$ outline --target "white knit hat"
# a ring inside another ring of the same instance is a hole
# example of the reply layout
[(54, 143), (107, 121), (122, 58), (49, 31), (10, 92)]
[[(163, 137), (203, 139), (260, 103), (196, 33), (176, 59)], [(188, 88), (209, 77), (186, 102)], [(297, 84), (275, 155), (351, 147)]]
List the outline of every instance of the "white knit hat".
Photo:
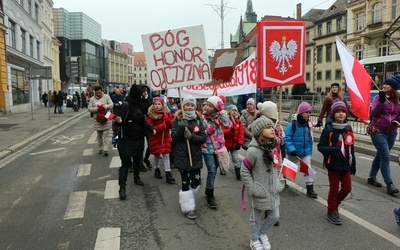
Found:
[(207, 102), (211, 103), (216, 109), (218, 111), (224, 110), (225, 108), (224, 109), (224, 104), (221, 99), (220, 97), (216, 96), (212, 96), (207, 99)]
[(265, 115), (268, 118), (276, 120), (278, 119), (277, 105), (271, 101), (265, 101), (265, 102), (257, 104), (257, 108), (261, 114), (261, 115)]

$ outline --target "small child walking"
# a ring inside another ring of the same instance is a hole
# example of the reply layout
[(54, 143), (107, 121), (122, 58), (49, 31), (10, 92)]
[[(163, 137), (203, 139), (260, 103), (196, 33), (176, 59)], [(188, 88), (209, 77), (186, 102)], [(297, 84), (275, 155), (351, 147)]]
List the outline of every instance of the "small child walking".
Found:
[[(205, 129), (201, 122), (201, 114), (196, 109), (196, 99), (190, 95), (184, 98), (182, 102), (183, 110), (178, 110), (175, 115), (175, 119), (172, 128), (172, 138), (175, 144), (173, 149), (174, 155), (174, 161), (175, 167), (179, 169), (181, 176), (182, 184), (182, 188), (179, 192), (179, 202), (183, 213), (190, 219), (196, 219), (195, 206), (195, 197), (200, 187), (202, 160), (202, 144), (205, 143), (206, 139)], [(189, 150), (187, 141), (189, 141), (190, 148)]]
[(166, 182), (171, 184), (175, 184), (175, 179), (172, 177), (171, 172), (169, 155), (171, 152), (171, 141), (172, 141), (170, 132), (171, 126), (172, 128), (173, 119), (168, 109), (164, 104), (164, 98), (160, 97), (154, 97), (153, 100), (153, 104), (149, 107), (148, 112), (148, 122), (156, 131), (155, 135), (151, 134), (149, 137), (150, 150), (150, 154), (154, 155), (155, 174), (154, 174), (156, 179), (162, 179), (159, 163), (160, 157), (161, 154), (163, 160), (166, 178)]
[[(309, 166), (311, 166), (311, 156), (313, 152), (313, 126), (310, 117), (312, 112), (312, 108), (310, 104), (306, 102), (301, 102), (297, 109), (297, 113), (291, 123), (290, 121), (287, 126), (285, 130), (285, 135), (284, 140), (287, 152), (287, 159), (295, 163), (299, 162), (300, 159), (305, 162)], [(314, 191), (314, 180), (312, 176), (304, 174), (305, 181), (307, 190), (307, 196), (311, 198), (316, 198), (319, 196)]]
[[(249, 220), (250, 234), (250, 248), (255, 250), (272, 249), (268, 237), (266, 234), (271, 227), (279, 220), (279, 210), (280, 200), (279, 193), (283, 190), (284, 186), (283, 178), (280, 178), (280, 163), (274, 160), (277, 152), (276, 148), (279, 144), (276, 138), (274, 124), (270, 119), (265, 116), (261, 116), (255, 120), (252, 124), (251, 130), (253, 134), (253, 138), (246, 153), (246, 156), (241, 166), (241, 177), (244, 185), (248, 191), (249, 204), (252, 204), (252, 209)], [(263, 221), (262, 218), (266, 209), (268, 215)]]
[(223, 128), (224, 135), (225, 139), (225, 145), (229, 153), (230, 152), (235, 171), (236, 179), (241, 181), (240, 170), (241, 162), (238, 153), (240, 149), (244, 142), (244, 129), (242, 124), (240, 118), (238, 111), (237, 106), (233, 105), (229, 105), (227, 109), (228, 114), (232, 124), (232, 128)]
[[(331, 107), (331, 112), (330, 117), (327, 118), (326, 125), (323, 130), (318, 145), (318, 150), (323, 154), (324, 160), (324, 165), (327, 169), (330, 188), (329, 189), (327, 202), (328, 204), (326, 219), (334, 225), (340, 225), (342, 224), (338, 210), (340, 204), (350, 192), (352, 188), (352, 184), (351, 175), (355, 175), (356, 171), (356, 159), (354, 153), (354, 135), (352, 132), (352, 127), (348, 124), (347, 119), (348, 109), (343, 101), (335, 101)], [(339, 190), (340, 183), (341, 185)]]

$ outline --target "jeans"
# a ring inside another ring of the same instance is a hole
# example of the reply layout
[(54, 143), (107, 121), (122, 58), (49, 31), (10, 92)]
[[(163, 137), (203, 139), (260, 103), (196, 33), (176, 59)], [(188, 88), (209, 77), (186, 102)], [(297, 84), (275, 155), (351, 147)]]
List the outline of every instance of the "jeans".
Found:
[(206, 189), (213, 189), (214, 187), (214, 183), (216, 175), (218, 163), (217, 165), (217, 156), (214, 154), (203, 154), (203, 156), (207, 169), (207, 170)]
[(371, 140), (377, 151), (376, 155), (372, 163), (371, 169), (369, 175), (370, 178), (375, 178), (380, 168), (385, 183), (388, 185), (393, 183), (392, 181), (390, 167), (390, 151), (394, 145), (397, 136), (397, 132), (386, 133), (379, 130), (372, 134), (371, 135)]
[(250, 237), (252, 241), (256, 241), (260, 238), (260, 234), (266, 234), (267, 231), (278, 221), (280, 216), (279, 213), (279, 207), (278, 207), (273, 210), (266, 210), (268, 216), (262, 221), (261, 217), (264, 215), (264, 211), (254, 208), (250, 211), (249, 225), (250, 231)]
[(235, 168), (239, 168), (241, 167), (241, 163), (240, 159), (238, 155), (238, 150), (234, 149), (227, 150), (230, 152), (230, 153), (234, 167)]
[[(328, 213), (334, 213), (338, 208), (341, 203), (346, 197), (350, 192), (352, 188), (352, 184), (350, 170), (344, 171), (338, 171), (328, 170), (329, 188), (327, 203), (328, 203)], [(339, 185), (341, 181), (341, 187), (339, 191)]]

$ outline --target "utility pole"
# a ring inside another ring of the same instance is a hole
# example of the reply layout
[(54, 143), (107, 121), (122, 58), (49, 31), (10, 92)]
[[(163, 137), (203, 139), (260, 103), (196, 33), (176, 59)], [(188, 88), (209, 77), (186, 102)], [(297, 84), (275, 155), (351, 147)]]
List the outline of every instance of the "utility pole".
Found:
[(228, 14), (231, 9), (235, 9), (231, 7), (227, 7), (227, 4), (230, 2), (224, 3), (224, 0), (221, 0), (221, 4), (219, 5), (207, 4), (211, 6), (216, 13), (220, 16), (221, 20), (221, 49), (225, 48), (224, 47), (224, 17)]

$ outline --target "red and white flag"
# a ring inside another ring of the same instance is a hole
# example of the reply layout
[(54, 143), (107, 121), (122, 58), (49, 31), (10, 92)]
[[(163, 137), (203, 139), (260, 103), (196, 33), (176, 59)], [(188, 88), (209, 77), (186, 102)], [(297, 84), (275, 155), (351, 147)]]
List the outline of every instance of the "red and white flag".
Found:
[(307, 164), (302, 160), (300, 160), (300, 170), (299, 170), (300, 172), (305, 174), (313, 178), (313, 180), (316, 174), (316, 172)]
[(346, 157), (345, 148), (345, 144), (344, 139), (342, 135), (343, 134), (340, 134), (338, 140), (338, 144), (341, 148), (341, 150), (343, 157)]
[(114, 114), (109, 111), (108, 111), (105, 116), (108, 120), (112, 120), (114, 118)]
[(283, 164), (281, 170), (281, 174), (294, 181), (296, 178), (296, 177), (298, 170), (298, 165), (293, 162), (285, 158), (283, 161)]
[(362, 120), (368, 120), (370, 112), (370, 95), (371, 83), (372, 81), (370, 76), (365, 69), (351, 53), (349, 50), (337, 36), (336, 38), (336, 44), (337, 48), (340, 58), (350, 97), (353, 111), (358, 118)]

